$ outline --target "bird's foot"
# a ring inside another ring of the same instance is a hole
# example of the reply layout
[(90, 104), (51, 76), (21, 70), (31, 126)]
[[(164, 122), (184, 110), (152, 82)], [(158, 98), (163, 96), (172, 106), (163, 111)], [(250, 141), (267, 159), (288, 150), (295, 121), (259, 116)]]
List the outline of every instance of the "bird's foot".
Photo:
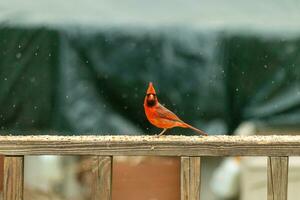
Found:
[(162, 136), (167, 129), (165, 129), (167, 128), (163, 129), (163, 131), (157, 135), (155, 135), (155, 137), (159, 137)]

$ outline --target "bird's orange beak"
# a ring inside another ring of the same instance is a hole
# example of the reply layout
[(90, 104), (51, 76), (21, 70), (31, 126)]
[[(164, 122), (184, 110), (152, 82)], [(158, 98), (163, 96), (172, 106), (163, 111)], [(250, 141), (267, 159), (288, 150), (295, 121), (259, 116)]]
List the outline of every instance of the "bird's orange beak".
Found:
[(150, 82), (147, 90), (147, 94), (156, 94), (155, 90), (153, 86), (152, 82)]

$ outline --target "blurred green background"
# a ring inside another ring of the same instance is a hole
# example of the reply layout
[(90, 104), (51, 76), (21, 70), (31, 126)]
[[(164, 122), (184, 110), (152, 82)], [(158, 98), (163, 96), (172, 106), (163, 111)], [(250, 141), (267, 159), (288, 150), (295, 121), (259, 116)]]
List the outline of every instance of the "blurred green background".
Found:
[[(25, 3), (17, 0), (0, 2), (0, 127), (2, 134), (37, 134), (150, 134), (160, 132), (146, 121), (142, 104), (148, 82), (152, 81), (158, 90), (159, 100), (186, 121), (213, 134), (229, 134), (243, 121), (251, 121), (279, 126), (298, 126), (300, 119), (300, 88), (299, 84), (300, 70), (299, 3), (295, 1), (259, 1), (255, 3), (243, 1), (198, 1), (174, 1), (152, 2), (131, 0), (120, 3), (113, 1), (77, 1), (70, 6), (68, 2), (48, 1), (30, 1)], [(188, 131), (175, 129), (173, 133), (191, 133)]]

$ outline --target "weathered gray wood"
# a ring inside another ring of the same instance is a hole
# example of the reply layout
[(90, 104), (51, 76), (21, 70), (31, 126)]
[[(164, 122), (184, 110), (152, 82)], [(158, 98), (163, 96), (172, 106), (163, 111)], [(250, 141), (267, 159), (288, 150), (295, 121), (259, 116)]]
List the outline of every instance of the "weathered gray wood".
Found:
[(4, 156), (0, 156), (0, 200), (1, 200), (2, 194), (1, 196), (3, 189), (3, 177), (4, 163)]
[(3, 200), (3, 191), (4, 175), (3, 176), (4, 169), (4, 156), (1, 156), (0, 154), (0, 200)]
[(189, 169), (190, 165), (189, 161), (189, 157), (181, 157), (181, 190), (180, 195), (181, 193), (181, 200), (189, 200), (189, 190), (190, 183), (189, 185), (190, 179), (190, 173)]
[(181, 157), (181, 200), (200, 200), (200, 186), (201, 180), (200, 161), (200, 157)]
[(4, 200), (23, 200), (23, 194), (24, 174), (24, 157), (22, 156), (5, 156), (4, 161), (4, 175), (3, 194)]
[(267, 186), (268, 190), (268, 200), (287, 200), (287, 196), (288, 176), (288, 157), (269, 157), (268, 160), (268, 182)]
[(98, 155), (105, 156), (128, 155), (150, 155), (173, 156), (263, 156), (300, 156), (300, 136), (210, 136), (206, 137), (196, 136), (164, 136), (160, 137), (148, 136), (0, 136), (0, 154), (13, 155), (40, 155), (44, 154), (49, 155)]
[(92, 200), (111, 200), (112, 188), (112, 157), (108, 156), (95, 156), (93, 162), (92, 172), (93, 176), (92, 187)]
[(201, 168), (200, 157), (190, 157), (190, 187), (189, 185), (190, 193), (190, 200), (200, 200), (201, 179)]

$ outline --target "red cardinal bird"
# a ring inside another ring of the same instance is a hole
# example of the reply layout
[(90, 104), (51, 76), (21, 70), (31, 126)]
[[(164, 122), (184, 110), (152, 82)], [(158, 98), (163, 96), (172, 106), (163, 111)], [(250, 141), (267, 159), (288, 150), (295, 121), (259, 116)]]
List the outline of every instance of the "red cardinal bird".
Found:
[(153, 86), (152, 82), (150, 82), (147, 91), (144, 102), (144, 108), (146, 116), (150, 123), (159, 128), (163, 128), (163, 131), (157, 136), (160, 136), (168, 129), (175, 127), (189, 128), (203, 135), (207, 136), (207, 134), (203, 131), (196, 128), (184, 122), (180, 119), (172, 112), (160, 104), (158, 101), (155, 90)]

